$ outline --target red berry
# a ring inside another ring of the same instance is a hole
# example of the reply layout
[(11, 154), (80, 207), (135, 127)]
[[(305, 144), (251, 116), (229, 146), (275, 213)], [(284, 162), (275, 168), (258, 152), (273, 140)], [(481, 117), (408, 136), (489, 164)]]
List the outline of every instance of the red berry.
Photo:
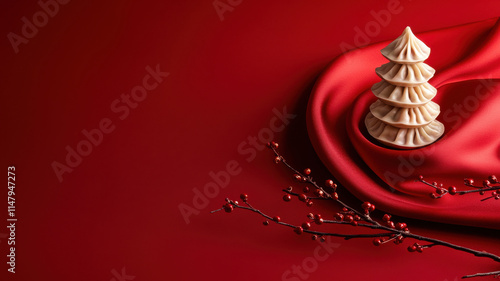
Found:
[(355, 221), (357, 221), (361, 220), (361, 217), (359, 215), (355, 215), (354, 218)]
[(423, 175), (419, 175), (418, 177), (420, 181), (423, 181), (424, 179)]
[(303, 192), (306, 193), (308, 193), (310, 191), (309, 186), (308, 188), (307, 186), (303, 188)]
[(277, 156), (274, 158), (274, 162), (277, 164), (280, 163), (282, 159), (280, 158), (282, 157)]
[(309, 207), (313, 206), (313, 201), (312, 200), (308, 200), (306, 203), (306, 206)]
[(315, 214), (314, 217), (314, 219), (317, 219), (322, 218), (322, 215), (320, 214)]
[(307, 201), (307, 196), (304, 194), (300, 194), (298, 198), (299, 198), (300, 201), (305, 202)]
[(294, 174), (294, 179), (300, 182), (301, 180), (302, 182), (302, 177), (300, 175), (296, 174)]
[(345, 217), (345, 221), (349, 223), (352, 223), (350, 222), (354, 221), (354, 219), (352, 215), (346, 215)]
[(472, 185), (474, 184), (474, 180), (471, 178), (465, 178), (464, 180), (464, 184), (467, 185), (471, 186)]
[(328, 187), (333, 188), (334, 184), (333, 180), (329, 179), (325, 181), (325, 185)]
[(306, 222), (302, 223), (302, 228), (307, 230), (308, 229), (312, 226), (311, 225), (309, 222)]
[(380, 246), (382, 244), (382, 240), (380, 238), (376, 238), (372, 241), (375, 246)]
[(263, 222), (264, 227), (265, 226), (268, 226), (269, 225), (269, 221), (267, 220)]
[(248, 199), (248, 195), (246, 194), (240, 194), (240, 197), (243, 202), (247, 202)]
[(319, 225), (320, 225), (324, 222), (323, 218), (317, 218), (316, 220), (315, 218), (315, 223)]
[(434, 199), (438, 198), (438, 196), (434, 193), (430, 193), (429, 196)]
[(231, 204), (227, 203), (228, 204), (223, 205), (223, 207), (225, 211), (225, 212), (229, 213), (233, 211), (234, 208), (233, 207)]
[(278, 216), (274, 216), (273, 219), (273, 221), (278, 222), (282, 221), (280, 220), (282, 219)]
[(485, 193), (485, 191), (480, 191), (479, 193), (480, 195), (484, 195)]
[(407, 227), (406, 223), (400, 223), (402, 222), (396, 224), (396, 229), (398, 230), (402, 230)]
[(311, 169), (310, 168), (306, 168), (305, 170), (304, 168), (304, 174), (306, 175), (310, 175), (311, 173)]
[(323, 197), (324, 193), (322, 190), (318, 189), (316, 189), (314, 193), (317, 197)]
[(335, 192), (332, 194), (332, 198), (335, 200), (338, 200), (339, 198), (338, 194)]
[(457, 193), (457, 188), (454, 186), (450, 186), (448, 189), (449, 194), (454, 195)]
[(495, 200), (499, 200), (500, 198), (500, 194), (497, 194), (494, 198)]
[(371, 203), (367, 202), (365, 202), (362, 204), (362, 208), (366, 210), (367, 210), (372, 206)]
[(442, 195), (446, 193), (446, 189), (442, 188), (438, 188), (436, 191), (436, 192), (438, 195)]
[(432, 185), (436, 187), (437, 187), (438, 183), (437, 182), (433, 182)]
[(310, 213), (306, 216), (310, 219), (314, 219), (315, 215), (314, 217), (314, 214)]
[(423, 247), (421, 246), (417, 246), (416, 249), (417, 252), (422, 253), (423, 251)]
[(387, 223), (388, 227), (393, 228), (394, 230), (395, 226), (395, 225), (393, 221), (388, 221)]
[(492, 183), (498, 183), (498, 180), (496, 176), (494, 175), (490, 175), (488, 178), (488, 180)]
[(325, 242), (326, 240), (327, 239), (323, 236), (320, 237), (320, 242)]
[(312, 240), (317, 240), (318, 238), (318, 236), (316, 235), (312, 235), (311, 239), (312, 237)]
[(345, 216), (339, 213), (338, 212), (335, 216), (336, 220), (341, 221), (343, 220), (344, 217)]
[(491, 184), (489, 180), (484, 180), (483, 183), (483, 187), (487, 188), (492, 186), (491, 185)]
[(374, 204), (372, 204), (368, 210), (371, 212), (373, 212), (376, 208)]
[(412, 245), (407, 248), (409, 252), (415, 252), (417, 248), (415, 245)]
[(391, 217), (391, 215), (387, 214), (385, 214), (382, 219), (382, 220), (386, 222), (390, 221)]
[(283, 196), (283, 200), (286, 202), (287, 202), (291, 201), (292, 198), (290, 194), (286, 194)]
[(268, 143), (268, 146), (273, 148), (276, 149), (280, 146), (279, 145), (277, 142), (271, 141), (273, 142)]
[(351, 225), (356, 226), (358, 225), (358, 222), (354, 220), (351, 222)]
[(294, 228), (294, 232), (297, 234), (299, 234), (299, 235), (303, 233), (303, 228), (299, 226), (298, 226)]

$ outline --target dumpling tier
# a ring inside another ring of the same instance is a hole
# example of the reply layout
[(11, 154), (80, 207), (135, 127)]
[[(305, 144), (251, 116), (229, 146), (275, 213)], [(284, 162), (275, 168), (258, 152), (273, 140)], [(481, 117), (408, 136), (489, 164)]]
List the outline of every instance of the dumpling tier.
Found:
[(401, 128), (411, 128), (424, 126), (436, 119), (440, 112), (440, 106), (437, 104), (431, 101), (422, 106), (409, 108), (403, 107), (397, 107), (386, 104), (379, 100), (378, 100), (370, 106), (370, 112), (377, 118), (387, 124)]
[(414, 64), (397, 64), (393, 62), (389, 62), (375, 69), (375, 71), (378, 76), (391, 84), (399, 86), (417, 86), (426, 82), (434, 76), (435, 70), (427, 64), (421, 62)]
[(377, 83), (372, 86), (371, 90), (376, 97), (380, 100), (387, 104), (399, 107), (416, 107), (424, 105), (435, 97), (437, 93), (437, 89), (428, 83), (421, 84), (417, 86), (411, 87), (406, 87), (393, 85), (385, 81), (380, 81), (382, 82)]
[(370, 135), (382, 143), (389, 146), (399, 148), (416, 148), (431, 144), (437, 140), (444, 133), (444, 126), (440, 121), (435, 120), (424, 126), (415, 128), (400, 128), (392, 126), (381, 121), (375, 117), (369, 112), (364, 121)]

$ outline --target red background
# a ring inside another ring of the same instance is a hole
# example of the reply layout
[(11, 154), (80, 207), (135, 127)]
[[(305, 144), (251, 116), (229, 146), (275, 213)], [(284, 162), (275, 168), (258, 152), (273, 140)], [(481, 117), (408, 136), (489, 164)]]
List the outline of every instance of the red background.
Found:
[[(2, 4), (0, 34), (4, 34), (2, 47), (1, 158), (4, 171), (10, 165), (16, 166), (16, 274), (7, 274), (6, 212), (1, 210), (0, 247), (1, 274), (12, 280), (111, 280), (124, 269), (131, 280), (178, 280), (282, 280), (283, 273), (313, 256), (317, 244), (305, 236), (297, 236), (289, 229), (274, 225), (264, 228), (260, 217), (244, 212), (210, 214), (210, 210), (219, 208), (226, 197), (237, 198), (242, 191), (248, 193), (253, 204), (292, 223), (301, 223), (310, 209), (296, 202), (283, 203), (281, 189), (292, 183), (288, 172), (273, 163), (271, 151), (254, 149), (255, 158), (238, 150), (238, 146), (249, 149), (248, 139), (269, 128), (275, 109), (297, 115), (284, 130), (274, 135), (286, 157), (299, 168), (312, 167), (319, 180), (329, 177), (309, 143), (305, 123), (307, 99), (315, 80), (328, 63), (342, 53), (341, 42), (357, 47), (355, 33), (377, 19), (372, 15), (386, 9), (389, 1), (334, 2), (330, 1), (221, 1), (235, 6), (219, 16), (211, 1), (72, 1), (59, 7), (59, 11), (15, 52), (7, 36), (11, 32), (22, 36), (23, 16), (30, 20), (41, 8), (37, 2)], [(300, 280), (454, 280), (465, 274), (499, 269), (493, 262), (443, 248), (436, 248), (420, 254), (406, 253), (408, 243), (398, 246), (392, 244), (376, 248), (367, 240), (336, 241), (335, 251), (305, 276), (289, 275)], [(369, 35), (367, 44), (396, 38), (408, 24), (416, 33), (500, 16), (499, 1), (401, 1), (399, 5), (403, 11), (391, 16), (389, 26)], [(415, 232), (474, 248), (500, 253), (498, 231), (406, 220)], [(52, 167), (54, 160), (65, 165), (66, 145), (74, 149), (85, 137), (81, 131), (96, 129), (103, 118), (109, 118), (115, 127), (70, 173), (64, 173), (60, 182)], [(123, 119), (111, 109), (111, 104), (143, 81), (146, 66), (157, 67), (171, 74)], [(225, 170), (228, 162), (237, 162), (240, 173), (230, 177), (229, 184), (218, 192), (186, 223), (179, 209), (180, 204), (193, 205), (194, 189), (201, 190), (213, 180), (209, 173)], [(313, 209), (324, 214), (334, 213), (336, 208), (327, 204), (318, 204)], [(2, 209), (6, 210), (7, 188), (2, 193)], [(356, 199), (342, 191), (341, 196), (357, 205)]]

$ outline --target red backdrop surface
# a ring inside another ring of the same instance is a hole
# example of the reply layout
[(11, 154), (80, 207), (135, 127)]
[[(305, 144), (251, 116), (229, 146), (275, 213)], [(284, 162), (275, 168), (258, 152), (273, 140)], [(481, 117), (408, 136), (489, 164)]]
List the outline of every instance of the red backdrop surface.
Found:
[[(455, 280), (465, 274), (499, 269), (493, 262), (443, 248), (436, 248), (420, 254), (408, 254), (405, 246), (390, 245), (374, 248), (369, 240), (331, 240), (323, 247), (304, 236), (297, 236), (289, 229), (274, 225), (264, 228), (260, 217), (244, 212), (210, 214), (210, 210), (219, 208), (226, 197), (236, 197), (242, 192), (248, 193), (254, 205), (293, 223), (301, 223), (309, 209), (301, 204), (283, 202), (281, 189), (291, 183), (288, 173), (273, 163), (271, 153), (261, 145), (272, 137), (280, 142), (282, 152), (300, 168), (310, 166), (321, 180), (329, 176), (309, 142), (305, 122), (307, 101), (314, 82), (325, 67), (345, 50), (396, 38), (407, 24), (417, 33), (500, 16), (500, 3), (496, 1), (355, 1), (195, 1), (42, 1), (25, 3), (2, 3), (0, 34), (4, 34), (2, 46), (1, 159), (6, 181), (8, 166), (15, 166), (16, 182), (15, 275), (8, 272), (7, 186), (1, 189), (0, 242), (1, 280), (365, 280)], [(471, 247), (500, 253), (499, 231), (407, 220), (415, 232)], [(325, 203), (314, 206), (318, 212), (333, 214), (337, 208)], [(343, 190), (340, 195), (357, 205), (356, 199)], [(209, 189), (209, 197), (196, 195)], [(283, 112), (294, 115), (286, 119)]]

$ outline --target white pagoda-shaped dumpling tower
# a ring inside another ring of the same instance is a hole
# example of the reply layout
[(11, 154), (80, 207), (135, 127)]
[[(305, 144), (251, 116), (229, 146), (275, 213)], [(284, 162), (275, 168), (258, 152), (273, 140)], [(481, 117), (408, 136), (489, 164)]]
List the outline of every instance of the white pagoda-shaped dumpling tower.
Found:
[(382, 55), (391, 61), (375, 69), (376, 74), (384, 80), (373, 85), (371, 91), (379, 99), (370, 106), (370, 111), (365, 119), (365, 124), (370, 135), (385, 145), (398, 148), (409, 149), (425, 146), (435, 142), (444, 132), (444, 125), (435, 119), (440, 114), (440, 106), (432, 101), (438, 91), (427, 81), (433, 77), (435, 70), (423, 62), (430, 56), (430, 49), (412, 33), (410, 27), (406, 27), (401, 36), (381, 50)]

